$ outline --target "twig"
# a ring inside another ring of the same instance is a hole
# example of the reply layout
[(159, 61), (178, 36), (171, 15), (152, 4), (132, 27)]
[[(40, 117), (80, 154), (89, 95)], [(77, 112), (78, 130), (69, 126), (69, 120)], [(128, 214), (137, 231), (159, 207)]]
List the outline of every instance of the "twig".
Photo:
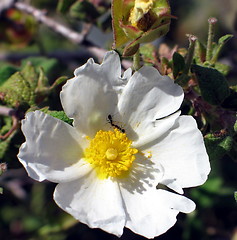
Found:
[(71, 41), (77, 44), (81, 44), (84, 40), (87, 33), (87, 31), (83, 31), (82, 33), (77, 33), (79, 32), (74, 31), (67, 27), (59, 23), (53, 19), (45, 15), (46, 14), (45, 11), (40, 10), (29, 5), (25, 3), (21, 2), (16, 2), (14, 6), (14, 7), (31, 15), (38, 21), (44, 24), (55, 31), (55, 32), (59, 33)]
[[(90, 29), (90, 25), (86, 24), (84, 24), (84, 28), (82, 32), (80, 33), (77, 32), (65, 26), (51, 18), (45, 15), (45, 11), (40, 10), (33, 7), (25, 3), (21, 2), (17, 2), (14, 4), (15, 8), (16, 8), (27, 13), (31, 15), (38, 21), (44, 24), (50, 28), (54, 31), (62, 35), (73, 43), (78, 44), (84, 45), (88, 52), (94, 56), (101, 62), (103, 58), (106, 51), (106, 50), (90, 44), (89, 45), (89, 46), (84, 43), (86, 39), (86, 35), (87, 35)], [(125, 69), (129, 68), (132, 65), (130, 61), (124, 60), (123, 59), (122, 64)]]

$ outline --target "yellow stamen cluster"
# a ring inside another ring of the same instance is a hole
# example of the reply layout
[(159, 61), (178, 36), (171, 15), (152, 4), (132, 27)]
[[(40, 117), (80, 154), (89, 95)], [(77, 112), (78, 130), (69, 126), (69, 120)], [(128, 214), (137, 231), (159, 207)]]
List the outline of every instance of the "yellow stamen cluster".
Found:
[(133, 161), (135, 160), (135, 154), (139, 151), (131, 146), (132, 141), (127, 138), (126, 133), (121, 133), (118, 129), (114, 129), (114, 131), (103, 131), (101, 130), (97, 132), (94, 138), (90, 141), (90, 145), (84, 152), (85, 156), (85, 160), (89, 162), (95, 169), (99, 178), (104, 179), (111, 177), (123, 177), (127, 173), (131, 166)]

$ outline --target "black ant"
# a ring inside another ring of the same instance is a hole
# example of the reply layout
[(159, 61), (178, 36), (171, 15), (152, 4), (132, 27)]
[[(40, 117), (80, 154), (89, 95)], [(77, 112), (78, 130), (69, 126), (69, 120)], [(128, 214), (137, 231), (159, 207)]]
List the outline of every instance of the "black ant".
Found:
[(113, 127), (117, 129), (123, 133), (125, 133), (125, 130), (119, 126), (114, 123), (111, 115), (109, 113), (108, 117), (108, 121), (111, 125)]

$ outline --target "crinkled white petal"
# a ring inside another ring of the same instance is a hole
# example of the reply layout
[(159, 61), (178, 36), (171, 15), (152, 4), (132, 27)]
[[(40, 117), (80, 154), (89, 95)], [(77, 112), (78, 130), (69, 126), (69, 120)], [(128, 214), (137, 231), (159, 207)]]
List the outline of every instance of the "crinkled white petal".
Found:
[(69, 183), (60, 183), (56, 188), (54, 194), (54, 199), (59, 206), (64, 210), (70, 214), (81, 222), (86, 224), (92, 228), (100, 228), (107, 232), (114, 234), (118, 236), (121, 236), (123, 232), (123, 228), (125, 224), (125, 214), (122, 200), (118, 185), (117, 183), (110, 180), (111, 179), (104, 180), (100, 180), (92, 173), (83, 178)]
[(108, 82), (109, 80), (112, 84), (113, 85), (117, 85), (119, 78), (121, 78), (121, 64), (119, 56), (115, 51), (108, 51), (105, 56), (101, 65), (101, 70), (106, 77), (107, 75)]
[(174, 83), (172, 79), (167, 76), (161, 76), (159, 72), (154, 68), (146, 66), (135, 72), (132, 76), (125, 87), (119, 99), (118, 106), (119, 111), (123, 122), (127, 123), (135, 132), (142, 132), (149, 124), (154, 123), (156, 119), (165, 117), (173, 113), (178, 110), (183, 100), (183, 91), (181, 87)]
[(109, 114), (113, 114), (116, 110), (118, 97), (111, 83), (112, 82), (111, 77), (118, 78), (116, 75), (121, 73), (121, 66), (119, 65), (120, 69), (113, 73), (115, 70), (111, 65), (111, 61), (114, 61), (116, 66), (118, 67), (119, 57), (111, 51), (105, 58), (105, 60), (102, 65), (95, 64), (92, 60), (89, 61), (83, 66), (76, 71), (76, 76), (70, 80), (64, 85), (60, 94), (62, 105), (66, 113), (69, 117), (74, 119), (74, 126), (82, 132), (89, 136), (94, 137), (95, 133), (100, 130), (106, 128), (107, 120), (106, 120)]
[(58, 119), (52, 117), (40, 111), (31, 112), (26, 115), (26, 119), (22, 121), (22, 130), (27, 141), (20, 147), (18, 157), (20, 161), (26, 169), (30, 177), (41, 182), (46, 179), (53, 182), (65, 182), (73, 180), (85, 175), (91, 170), (91, 166), (81, 159), (83, 153), (81, 149), (85, 147), (85, 142), (75, 129), (71, 126)]
[(178, 192), (182, 192), (180, 188), (192, 187), (200, 185), (205, 182), (210, 171), (210, 165), (207, 153), (204, 144), (203, 138), (201, 133), (198, 129), (195, 120), (190, 116), (182, 116), (178, 118), (175, 124), (170, 131), (167, 132), (167, 134), (153, 142), (143, 147), (150, 151), (151, 151), (152, 156), (151, 160), (155, 163), (162, 164), (164, 171), (164, 175), (163, 179), (161, 183), (165, 184), (172, 189)]
[(141, 235), (147, 238), (153, 238), (162, 234), (174, 225), (176, 221), (176, 217), (179, 212), (183, 212), (188, 213), (195, 209), (195, 204), (190, 200), (188, 198), (159, 189), (151, 188), (143, 193), (137, 192), (132, 193), (125, 188), (121, 187), (121, 191), (127, 213), (127, 218), (126, 227), (127, 227), (136, 233)]
[(124, 188), (128, 191), (132, 193), (137, 192), (142, 193), (151, 188), (155, 188), (162, 179), (164, 174), (162, 166), (159, 166), (159, 164), (154, 164), (153, 162), (146, 158), (146, 156), (141, 153), (137, 153), (139, 154), (136, 154), (136, 158), (132, 165), (132, 166), (129, 172), (129, 176), (125, 178), (117, 179), (117, 182), (118, 180), (120, 186)]
[(133, 147), (138, 148), (142, 147), (144, 149), (146, 144), (149, 144), (155, 140), (155, 141), (163, 135), (167, 133), (172, 127), (173, 126), (180, 115), (180, 111), (177, 112), (165, 118), (158, 120), (151, 122), (153, 121), (148, 121), (140, 126), (136, 129), (135, 133), (132, 128), (130, 129), (128, 128), (126, 132), (131, 139), (134, 139), (133, 146)]

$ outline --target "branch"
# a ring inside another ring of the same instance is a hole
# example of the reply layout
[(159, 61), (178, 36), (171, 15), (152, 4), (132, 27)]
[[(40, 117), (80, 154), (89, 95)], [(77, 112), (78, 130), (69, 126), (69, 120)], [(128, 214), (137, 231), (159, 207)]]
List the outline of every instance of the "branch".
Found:
[(14, 5), (14, 7), (31, 15), (39, 22), (40, 22), (44, 24), (56, 32), (62, 35), (71, 41), (77, 44), (81, 44), (83, 42), (88, 31), (83, 31), (81, 34), (77, 32), (72, 30), (65, 26), (59, 23), (53, 19), (47, 16), (45, 11), (39, 10), (25, 3), (21, 2), (16, 2)]
[[(46, 17), (46, 12), (35, 8), (25, 3), (21, 2), (15, 2), (14, 7), (31, 15), (39, 22), (43, 23), (54, 31), (60, 34), (72, 42), (76, 44), (79, 44), (84, 45), (88, 52), (94, 56), (101, 62), (106, 52), (106, 50), (102, 48), (96, 46), (92, 46), (92, 44), (85, 43), (86, 37), (90, 29), (91, 25), (85, 24), (84, 23), (84, 27), (83, 32), (79, 33), (65, 26), (51, 18), (47, 16)], [(131, 62), (126, 60), (122, 60), (122, 66), (126, 69), (132, 66)]]

